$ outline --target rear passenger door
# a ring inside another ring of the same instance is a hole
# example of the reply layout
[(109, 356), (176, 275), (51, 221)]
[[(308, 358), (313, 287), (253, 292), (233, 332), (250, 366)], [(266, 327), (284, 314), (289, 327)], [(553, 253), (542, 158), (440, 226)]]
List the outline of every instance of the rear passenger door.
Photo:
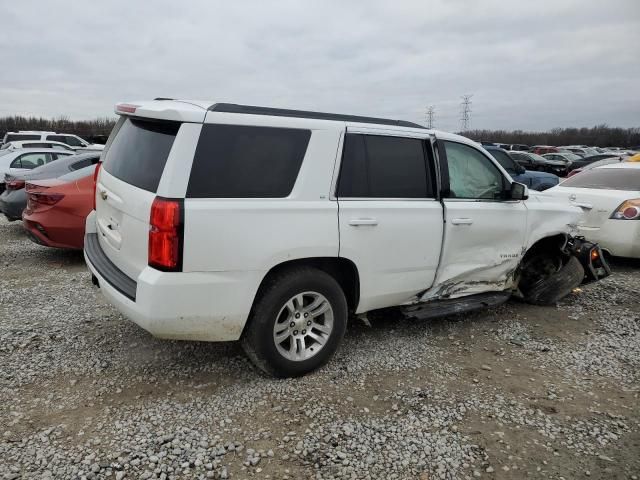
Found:
[(405, 303), (420, 292), (429, 288), (434, 280), (439, 258), (443, 231), (443, 217), (441, 205), (436, 198), (435, 171), (430, 137), (424, 134), (400, 134), (396, 131), (360, 128), (349, 128), (344, 139), (342, 157), (335, 191), (339, 206), (340, 256), (352, 260), (358, 268), (360, 280), (360, 299), (358, 312)]

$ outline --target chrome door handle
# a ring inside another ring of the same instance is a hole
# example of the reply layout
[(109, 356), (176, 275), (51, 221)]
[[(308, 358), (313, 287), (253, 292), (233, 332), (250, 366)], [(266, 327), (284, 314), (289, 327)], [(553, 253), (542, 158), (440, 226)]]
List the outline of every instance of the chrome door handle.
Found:
[(451, 220), (452, 225), (469, 225), (473, 224), (473, 220), (470, 218), (455, 218)]
[(378, 223), (377, 219), (373, 218), (355, 218), (357, 219), (352, 219), (349, 221), (349, 225), (352, 226), (374, 226), (378, 225)]

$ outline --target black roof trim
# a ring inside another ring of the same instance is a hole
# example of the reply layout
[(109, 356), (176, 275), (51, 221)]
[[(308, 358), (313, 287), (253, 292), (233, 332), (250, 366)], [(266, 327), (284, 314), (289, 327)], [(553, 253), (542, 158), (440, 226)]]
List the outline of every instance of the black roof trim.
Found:
[(315, 119), (326, 120), (389, 125), (425, 129), (425, 127), (415, 123), (401, 120), (386, 119), (380, 118), (359, 116), (319, 112), (295, 110), (245, 105), (226, 103), (217, 103), (208, 108), (209, 111), (229, 113), (234, 113), (260, 115)]

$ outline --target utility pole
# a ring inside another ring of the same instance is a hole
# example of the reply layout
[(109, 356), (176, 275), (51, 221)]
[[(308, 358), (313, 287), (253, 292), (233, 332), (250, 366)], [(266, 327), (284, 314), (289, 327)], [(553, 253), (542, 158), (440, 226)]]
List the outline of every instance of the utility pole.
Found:
[(434, 124), (435, 116), (435, 108), (433, 105), (429, 105), (427, 109), (427, 126), (430, 130), (431, 129), (435, 128)]
[(470, 115), (471, 111), (471, 107), (472, 101), (471, 103), (472, 94), (467, 94), (462, 96), (461, 109), (461, 119), (460, 117), (461, 125), (461, 131), (465, 132), (469, 130), (471, 122)]

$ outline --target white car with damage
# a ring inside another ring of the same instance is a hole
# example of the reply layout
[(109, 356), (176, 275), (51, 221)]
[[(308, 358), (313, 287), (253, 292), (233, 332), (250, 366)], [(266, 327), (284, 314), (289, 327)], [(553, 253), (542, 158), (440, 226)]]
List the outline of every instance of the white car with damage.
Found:
[(299, 376), (328, 362), (344, 335), (348, 317), (394, 306), (407, 316), (423, 318), (460, 312), (503, 302), (515, 294), (532, 303), (554, 303), (587, 278), (594, 281), (609, 271), (596, 246), (571, 236), (582, 210), (529, 192), (524, 185), (513, 182), (507, 172), (485, 151), (470, 139), (396, 120), (208, 102), (160, 99), (115, 105), (120, 118), (107, 143), (97, 177), (95, 208), (86, 222), (85, 257), (94, 281), (112, 304), (138, 325), (161, 338), (214, 341), (240, 340), (249, 357), (262, 370), (276, 376)]

